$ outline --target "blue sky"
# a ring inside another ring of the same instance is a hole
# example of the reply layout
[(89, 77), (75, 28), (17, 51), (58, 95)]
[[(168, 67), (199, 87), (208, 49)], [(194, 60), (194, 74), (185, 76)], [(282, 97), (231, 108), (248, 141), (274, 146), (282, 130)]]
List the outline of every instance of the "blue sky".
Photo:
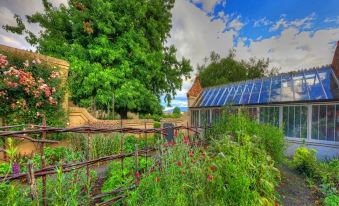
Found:
[[(251, 57), (262, 58), (269, 58), (271, 62), (270, 66), (281, 68), (282, 72), (323, 65), (331, 62), (336, 43), (339, 39), (339, 0), (176, 0), (173, 10), (171, 37), (167, 41), (167, 45), (174, 44), (178, 50), (177, 55), (180, 59), (183, 56), (190, 59), (194, 69), (197, 64), (202, 64), (204, 57), (209, 56), (211, 51), (216, 51), (222, 56), (227, 55), (230, 49), (235, 49), (238, 59), (247, 59)], [(14, 13), (22, 16), (42, 10), (41, 0), (0, 0), (0, 25), (7, 24), (15, 24)], [(8, 33), (0, 28), (0, 43), (11, 46), (24, 49), (35, 49), (26, 43), (24, 37)], [(191, 79), (185, 80), (182, 88), (177, 91), (177, 96), (172, 102), (172, 106), (187, 106), (186, 93), (190, 87), (197, 72), (193, 71)], [(55, 5), (67, 2), (67, 0), (49, 0)], [(29, 30), (39, 31), (38, 26), (30, 26)], [(162, 99), (162, 105), (166, 105)]]

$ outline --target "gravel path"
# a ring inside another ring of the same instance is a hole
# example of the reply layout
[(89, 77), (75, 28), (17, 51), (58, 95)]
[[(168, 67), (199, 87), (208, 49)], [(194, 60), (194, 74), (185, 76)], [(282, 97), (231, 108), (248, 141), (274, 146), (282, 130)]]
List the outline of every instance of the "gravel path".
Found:
[(305, 178), (297, 174), (291, 169), (284, 165), (280, 165), (282, 166), (279, 166), (280, 172), (281, 170), (282, 181), (279, 187), (278, 186), (278, 191), (280, 195), (282, 200), (283, 206), (317, 206), (316, 202), (317, 198), (316, 197), (309, 187), (306, 185)]

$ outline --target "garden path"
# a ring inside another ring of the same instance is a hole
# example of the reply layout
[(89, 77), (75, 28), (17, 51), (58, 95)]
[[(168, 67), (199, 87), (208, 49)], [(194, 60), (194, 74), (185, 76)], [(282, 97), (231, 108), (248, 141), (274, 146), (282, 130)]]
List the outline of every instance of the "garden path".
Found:
[(296, 172), (289, 168), (285, 165), (281, 165), (278, 167), (281, 172), (281, 176), (282, 180), (280, 185), (278, 188), (278, 192), (280, 195), (282, 202), (283, 206), (317, 206), (317, 197), (307, 185), (305, 181), (305, 177), (303, 177), (300, 175), (296, 174)]

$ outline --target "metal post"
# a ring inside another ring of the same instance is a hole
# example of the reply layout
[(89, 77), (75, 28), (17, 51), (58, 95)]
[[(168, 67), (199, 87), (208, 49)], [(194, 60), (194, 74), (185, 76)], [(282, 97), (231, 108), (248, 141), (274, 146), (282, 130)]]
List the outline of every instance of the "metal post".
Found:
[[(46, 206), (47, 206), (46, 191), (46, 175), (42, 176), (42, 193), (43, 205)], [(41, 169), (45, 168), (46, 163), (45, 163), (44, 146), (44, 142), (42, 142), (40, 143), (40, 147), (41, 165)], [(42, 123), (42, 129), (45, 130), (46, 128), (46, 118), (44, 114), (42, 117), (43, 118)], [(42, 134), (42, 140), (46, 139), (46, 131), (43, 131)]]

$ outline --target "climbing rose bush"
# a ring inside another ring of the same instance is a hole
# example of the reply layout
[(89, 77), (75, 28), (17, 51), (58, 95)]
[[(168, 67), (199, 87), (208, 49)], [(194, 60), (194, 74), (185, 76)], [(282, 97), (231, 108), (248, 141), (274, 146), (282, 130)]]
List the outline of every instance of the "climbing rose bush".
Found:
[(41, 123), (41, 115), (46, 115), (48, 123), (52, 125), (58, 125), (62, 124), (63, 111), (60, 103), (62, 102), (64, 94), (61, 84), (60, 73), (54, 68), (42, 63), (39, 59), (29, 60), (23, 60), (0, 53), (0, 117), (4, 118), (7, 124), (30, 123)]

